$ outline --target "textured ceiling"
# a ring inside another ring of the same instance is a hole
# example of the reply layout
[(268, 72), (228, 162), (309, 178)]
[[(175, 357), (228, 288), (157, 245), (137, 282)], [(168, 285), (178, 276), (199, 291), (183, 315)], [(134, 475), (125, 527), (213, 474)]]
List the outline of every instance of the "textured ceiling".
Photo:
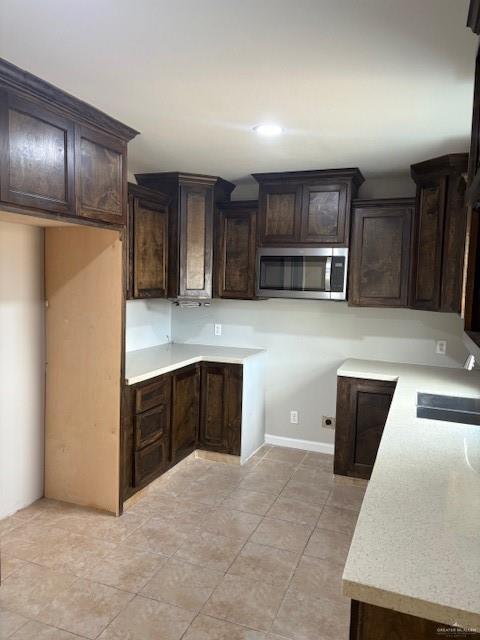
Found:
[[(471, 118), (472, 84), (476, 39), (465, 26), (468, 0), (155, 0), (41, 0), (0, 0), (0, 55), (94, 105), (143, 133), (130, 144), (130, 171), (179, 170), (216, 174), (242, 183), (250, 172), (357, 166), (369, 177), (406, 175), (410, 164), (439, 154), (466, 150)], [(285, 134), (275, 139), (263, 139), (252, 133), (251, 128), (261, 121), (276, 121), (286, 128)]]

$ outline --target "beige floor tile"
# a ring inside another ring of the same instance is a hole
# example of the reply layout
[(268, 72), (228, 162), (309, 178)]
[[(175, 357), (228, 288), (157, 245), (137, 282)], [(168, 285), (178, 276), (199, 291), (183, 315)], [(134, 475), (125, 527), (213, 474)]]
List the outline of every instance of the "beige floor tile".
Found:
[(35, 617), (47, 603), (70, 587), (75, 580), (75, 576), (60, 573), (51, 569), (28, 563), (19, 569), (9, 577), (5, 581), (0, 587), (0, 606), (29, 617)]
[(294, 464), (300, 464), (306, 456), (306, 452), (302, 450), (280, 447), (274, 447), (268, 451), (265, 456), (264, 460), (276, 460), (293, 463)]
[(297, 564), (299, 558), (297, 553), (264, 545), (256, 544), (248, 542), (243, 548), (229, 569), (228, 574), (241, 576), (252, 579), (286, 586)]
[(142, 589), (140, 594), (180, 607), (193, 611), (198, 612), (205, 603), (217, 585), (223, 577), (223, 573), (214, 571), (173, 558), (170, 558)]
[(18, 527), (23, 526), (26, 521), (20, 518), (13, 516), (9, 516), (11, 517), (4, 518), (0, 520), (0, 541), (4, 535), (9, 532), (12, 531)]
[(328, 472), (333, 473), (333, 455), (326, 454), (315, 452), (307, 452), (306, 457), (301, 461), (302, 466), (314, 467), (318, 469), (322, 469)]
[(304, 597), (288, 592), (273, 623), (271, 631), (285, 637), (295, 640), (347, 640), (349, 624), (349, 609), (341, 604), (327, 600), (322, 600)]
[(265, 640), (265, 633), (246, 628), (223, 620), (219, 620), (206, 615), (199, 615), (193, 622), (182, 640)]
[(46, 539), (39, 547), (39, 552), (35, 557), (35, 563), (51, 568), (64, 573), (71, 573), (75, 575), (80, 576), (91, 567), (96, 565), (110, 552), (117, 547), (114, 543), (70, 533), (65, 531), (65, 539), (60, 541)]
[(126, 545), (169, 556), (173, 555), (182, 545), (189, 538), (198, 535), (197, 527), (190, 525), (186, 525), (180, 526), (176, 523), (168, 519), (155, 517), (149, 520), (127, 537), (124, 543)]
[(343, 565), (328, 559), (321, 559), (307, 556), (303, 556), (300, 561), (296, 569), (289, 588), (290, 592), (301, 594), (310, 597), (344, 602), (346, 605), (347, 601), (342, 594), (342, 581)]
[(264, 493), (238, 488), (228, 497), (222, 502), (222, 508), (227, 508), (263, 516), (265, 515), (276, 499), (276, 495)]
[(272, 476), (271, 474), (259, 471), (255, 468), (248, 476), (244, 478), (240, 484), (239, 488), (243, 490), (248, 490), (262, 493), (266, 493), (277, 496), (279, 495), (285, 486), (287, 481), (283, 479)]
[(271, 508), (267, 515), (271, 517), (300, 524), (315, 525), (319, 518), (321, 513), (321, 507), (314, 506), (306, 503), (295, 500), (284, 498), (280, 496)]
[(328, 500), (328, 505), (341, 508), (350, 509), (359, 513), (365, 492), (364, 487), (352, 485), (335, 484)]
[(121, 613), (105, 630), (100, 636), (100, 640), (179, 640), (191, 622), (195, 614), (190, 611), (151, 599), (136, 596)]
[(310, 466), (303, 466), (301, 465), (295, 469), (292, 478), (293, 482), (310, 483), (321, 488), (330, 490), (333, 486), (334, 482), (334, 477), (333, 473), (320, 468)]
[(90, 564), (80, 573), (82, 577), (123, 590), (137, 593), (167, 560), (166, 556), (139, 549), (122, 544), (95, 563)]
[(88, 537), (95, 538), (115, 543), (119, 543), (126, 539), (126, 537), (138, 528), (146, 521), (146, 517), (141, 515), (126, 513), (119, 517), (90, 511), (80, 515), (67, 515), (57, 521), (57, 526), (70, 532)]
[(329, 495), (329, 489), (320, 485), (309, 483), (303, 483), (292, 480), (291, 479), (281, 493), (281, 497), (306, 503), (316, 507), (323, 507), (327, 500)]
[(336, 531), (332, 531), (325, 529), (316, 528), (312, 534), (305, 550), (305, 555), (337, 562), (343, 567), (345, 564), (351, 542), (351, 535)]
[(245, 542), (257, 527), (261, 520), (261, 516), (256, 515), (239, 511), (222, 508), (218, 508), (213, 510), (202, 522), (202, 529), (207, 532), (232, 538)]
[(49, 604), (43, 608), (37, 616), (38, 620), (45, 623), (73, 633), (93, 639), (97, 637), (101, 632), (127, 605), (129, 601), (133, 598), (133, 594), (122, 591), (97, 583), (82, 579), (78, 579), (72, 586), (56, 596)]
[(267, 444), (263, 444), (259, 449), (258, 448), (254, 454), (255, 457), (263, 458), (266, 454), (266, 453), (272, 449), (272, 445)]
[(296, 465), (291, 463), (267, 458), (263, 458), (258, 464), (255, 469), (256, 471), (274, 476), (282, 479), (283, 480), (288, 480), (295, 471)]
[(15, 612), (0, 608), (0, 640), (5, 640), (11, 637), (12, 634), (26, 624), (28, 620), (27, 618)]
[(66, 535), (65, 531), (56, 527), (39, 523), (34, 519), (27, 522), (22, 526), (8, 532), (2, 537), (1, 546), (2, 553), (27, 561), (33, 561), (44, 547), (47, 540), (50, 544), (60, 543), (65, 539)]
[(19, 559), (12, 556), (9, 556), (2, 552), (0, 555), (0, 568), (1, 572), (0, 577), (0, 582), (3, 582), (6, 578), (14, 573), (14, 572), (27, 563), (23, 560)]
[(331, 506), (327, 503), (322, 511), (317, 527), (347, 534), (351, 537), (354, 531), (358, 515), (358, 512), (348, 509)]
[(250, 541), (258, 544), (262, 544), (292, 551), (299, 552), (303, 550), (313, 529), (313, 525), (304, 525), (266, 517), (261, 523), (251, 537)]
[(30, 621), (25, 625), (11, 637), (11, 640), (79, 640), (79, 636), (36, 621)]
[(233, 561), (243, 546), (243, 542), (235, 539), (206, 532), (202, 532), (200, 535), (191, 538), (180, 547), (175, 556), (180, 559), (190, 563), (199, 565), (217, 571), (225, 572)]
[(284, 594), (285, 588), (265, 582), (256, 581), (237, 576), (227, 575), (218, 586), (203, 609), (202, 613), (262, 631), (268, 631)]

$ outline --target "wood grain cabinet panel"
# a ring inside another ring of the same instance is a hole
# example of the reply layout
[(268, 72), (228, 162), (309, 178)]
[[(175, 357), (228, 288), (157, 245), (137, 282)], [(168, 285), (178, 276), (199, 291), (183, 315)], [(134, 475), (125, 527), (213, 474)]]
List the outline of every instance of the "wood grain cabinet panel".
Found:
[(76, 130), (75, 165), (77, 208), (78, 215), (95, 220), (122, 224), (126, 223), (127, 194), (126, 171), (126, 144), (113, 137), (93, 129), (77, 125)]
[(176, 463), (195, 449), (198, 436), (200, 412), (200, 369), (198, 365), (193, 365), (174, 372), (172, 378), (172, 461)]
[(140, 488), (146, 485), (166, 470), (168, 463), (168, 441), (165, 437), (157, 440), (139, 450), (136, 450), (134, 456), (134, 488)]
[(339, 169), (337, 170), (325, 170), (256, 174), (252, 175), (260, 183), (258, 217), (259, 239), (260, 246), (340, 246), (348, 246), (350, 226), (350, 213), (351, 199), (356, 196), (358, 189), (364, 178), (358, 169)]
[(412, 221), (415, 203), (413, 199), (354, 201), (349, 273), (349, 304), (356, 306), (372, 306), (407, 307), (409, 282)]
[(74, 213), (74, 126), (72, 121), (37, 105), (10, 95), (3, 95), (4, 121), (6, 128), (4, 143), (7, 147), (1, 167), (1, 200), (22, 206), (42, 209), (60, 213)]
[(396, 383), (352, 378), (338, 377), (337, 382), (337, 409), (335, 439), (334, 474), (369, 479), (371, 474), (390, 407)]
[(474, 640), (480, 640), (480, 633), (431, 621), (426, 619), (370, 604), (352, 600), (351, 609), (350, 640), (437, 640), (442, 637), (449, 638), (468, 638)]
[(134, 185), (129, 184), (129, 274), (130, 284), (128, 288), (130, 297), (137, 298), (160, 298), (167, 296), (168, 220), (168, 205), (169, 199), (166, 195)]
[(460, 312), (463, 272), (467, 213), (465, 203), (465, 177), (467, 170), (468, 154), (451, 154), (420, 163), (411, 166), (411, 174), (417, 185), (417, 203), (413, 237), (411, 303), (413, 308), (435, 311)]
[(236, 201), (219, 207), (217, 219), (217, 244), (215, 254), (215, 295), (221, 298), (246, 299), (253, 299), (255, 294), (256, 225), (257, 207), (257, 201)]
[(169, 213), (168, 238), (168, 275), (167, 294), (170, 299), (189, 300), (210, 299), (212, 295), (213, 271), (213, 237), (214, 207), (217, 202), (229, 200), (234, 185), (218, 177), (174, 172), (166, 173), (136, 174), (137, 181), (141, 186), (163, 192), (171, 198)]
[(240, 455), (241, 426), (242, 396), (242, 365), (228, 365), (213, 363), (201, 363), (201, 417), (199, 437), (199, 447), (204, 449), (235, 455)]

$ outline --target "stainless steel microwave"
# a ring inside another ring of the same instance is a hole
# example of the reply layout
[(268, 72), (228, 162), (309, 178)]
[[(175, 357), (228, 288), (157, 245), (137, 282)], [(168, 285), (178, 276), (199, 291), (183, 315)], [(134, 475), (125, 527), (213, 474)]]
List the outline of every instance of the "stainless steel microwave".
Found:
[(277, 297), (311, 299), (346, 300), (348, 248), (260, 248), (257, 252), (257, 271), (256, 294), (260, 297)]

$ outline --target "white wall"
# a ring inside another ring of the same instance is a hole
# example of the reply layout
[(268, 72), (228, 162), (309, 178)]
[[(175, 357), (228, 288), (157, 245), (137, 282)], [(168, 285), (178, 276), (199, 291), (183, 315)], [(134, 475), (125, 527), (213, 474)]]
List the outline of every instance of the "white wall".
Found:
[(126, 308), (126, 351), (132, 351), (166, 343), (171, 340), (171, 314), (172, 304), (166, 300), (158, 299), (150, 300), (135, 300), (127, 301)]
[[(360, 308), (348, 307), (346, 303), (325, 301), (279, 300), (272, 299), (264, 301), (240, 301), (214, 300), (210, 307), (194, 308), (174, 308), (172, 312), (173, 341), (246, 347), (263, 347), (267, 349), (266, 370), (266, 433), (321, 442), (333, 442), (333, 432), (321, 429), (321, 416), (335, 416), (336, 384), (336, 370), (343, 360), (350, 357), (445, 366), (460, 366), (467, 355), (462, 339), (462, 321), (457, 315), (407, 310)], [(435, 343), (436, 339), (445, 339), (448, 343), (446, 356), (435, 355)], [(293, 409), (299, 410), (299, 425), (289, 424), (289, 412)], [(222, 337), (214, 337), (214, 323), (222, 323)]]
[(18, 224), (0, 222), (0, 518), (30, 504), (43, 495), (44, 445), (45, 345), (44, 268), (44, 233), (42, 228)]

